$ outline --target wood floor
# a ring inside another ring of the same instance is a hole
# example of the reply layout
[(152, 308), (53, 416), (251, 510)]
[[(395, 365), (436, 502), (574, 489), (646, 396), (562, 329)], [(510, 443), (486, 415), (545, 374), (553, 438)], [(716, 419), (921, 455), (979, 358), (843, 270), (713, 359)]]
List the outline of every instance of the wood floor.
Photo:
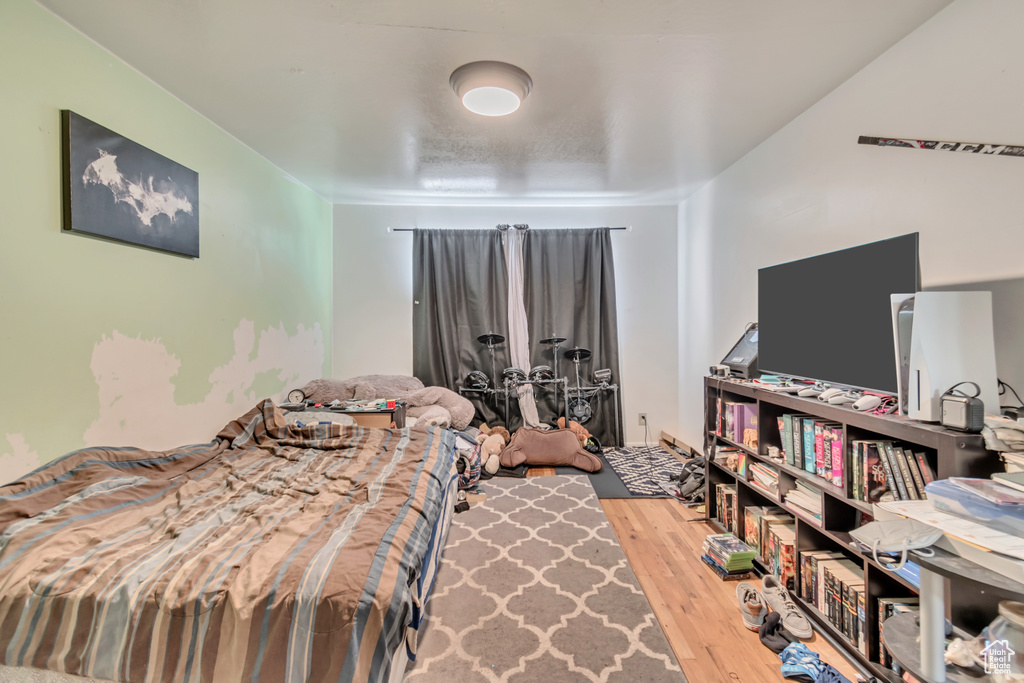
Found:
[[(700, 550), (704, 537), (714, 531), (704, 523), (687, 521), (702, 516), (671, 499), (602, 499), (602, 505), (624, 551), (647, 596), (690, 683), (761, 683), (786, 680), (779, 671), (780, 659), (760, 643), (757, 634), (744, 628), (735, 596), (736, 582), (722, 582), (699, 560)], [(856, 680), (854, 667), (819, 635), (804, 643), (852, 681)], [(530, 471), (530, 477), (554, 474), (554, 470), (537, 468)]]

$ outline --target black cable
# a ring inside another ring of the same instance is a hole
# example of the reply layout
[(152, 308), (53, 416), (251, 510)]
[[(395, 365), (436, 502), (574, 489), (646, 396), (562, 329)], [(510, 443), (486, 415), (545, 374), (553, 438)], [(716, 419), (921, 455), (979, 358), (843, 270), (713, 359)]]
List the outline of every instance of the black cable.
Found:
[(1022, 401), (1020, 397), (1013, 387), (1004, 381), (997, 379), (999, 390), (999, 395), (1001, 396), (1005, 395), (1007, 388), (1011, 392), (1018, 402), (1018, 406), (1002, 406), (1000, 407), (1019, 408), (1024, 408), (1024, 401)]

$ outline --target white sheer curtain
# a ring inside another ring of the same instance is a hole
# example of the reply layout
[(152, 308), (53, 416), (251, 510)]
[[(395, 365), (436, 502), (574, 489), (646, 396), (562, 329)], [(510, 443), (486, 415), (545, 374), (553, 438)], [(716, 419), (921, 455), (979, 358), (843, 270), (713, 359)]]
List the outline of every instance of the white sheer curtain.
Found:
[[(508, 274), (508, 316), (509, 348), (512, 364), (528, 373), (530, 369), (530, 344), (524, 294), (523, 246), (525, 231), (518, 229), (507, 229), (501, 234)], [(522, 418), (526, 427), (541, 427), (532, 385), (526, 385), (519, 388), (518, 399)]]

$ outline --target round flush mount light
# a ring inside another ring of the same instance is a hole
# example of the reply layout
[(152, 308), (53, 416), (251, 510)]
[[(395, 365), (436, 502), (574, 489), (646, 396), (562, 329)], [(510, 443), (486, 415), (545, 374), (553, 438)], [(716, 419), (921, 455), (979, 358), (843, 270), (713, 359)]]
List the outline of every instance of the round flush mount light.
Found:
[(472, 112), (486, 116), (505, 116), (517, 110), (532, 88), (532, 79), (525, 71), (513, 65), (495, 61), (477, 61), (459, 67), (451, 74), (450, 81), (451, 86), (466, 108)]

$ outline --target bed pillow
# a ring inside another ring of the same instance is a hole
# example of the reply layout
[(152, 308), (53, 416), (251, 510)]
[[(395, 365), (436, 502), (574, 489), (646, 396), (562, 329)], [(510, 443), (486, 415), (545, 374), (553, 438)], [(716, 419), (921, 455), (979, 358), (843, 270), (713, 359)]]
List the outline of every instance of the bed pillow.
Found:
[(365, 399), (390, 398), (400, 398), (407, 394), (424, 388), (423, 384), (417, 377), (398, 375), (365, 375), (342, 380), (332, 379), (318, 379), (310, 381), (302, 390), (306, 399), (321, 403), (328, 403), (335, 400), (343, 401), (355, 398)]

